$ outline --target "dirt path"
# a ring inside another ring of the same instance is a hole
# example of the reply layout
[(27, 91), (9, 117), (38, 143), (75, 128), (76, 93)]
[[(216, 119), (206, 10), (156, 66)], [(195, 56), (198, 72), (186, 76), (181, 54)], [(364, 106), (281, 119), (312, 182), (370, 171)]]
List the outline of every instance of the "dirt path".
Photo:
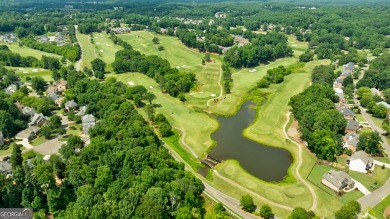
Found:
[[(217, 97), (216, 98), (220, 98), (223, 96), (223, 88), (221, 84), (222, 76), (222, 68), (221, 66), (220, 71), (219, 77), (218, 84), (220, 88), (220, 95)], [(223, 100), (219, 101), (220, 102), (216, 105), (210, 105), (210, 102), (215, 99), (215, 98), (212, 98), (213, 99), (209, 99), (207, 102), (207, 106), (212, 107), (218, 106), (222, 104)]]
[(313, 199), (313, 203), (311, 208), (309, 209), (314, 211), (316, 209), (318, 200), (316, 194), (314, 190), (301, 176), (299, 172), (299, 170), (302, 164), (302, 146), (297, 143), (292, 139), (290, 138), (286, 132), (286, 127), (289, 121), (289, 119), (291, 112), (288, 112), (286, 116), (287, 116), (287, 119), (283, 127), (283, 132), (286, 138), (297, 146), (299, 150), (298, 163), (295, 169), (295, 172), (299, 180), (300, 181), (308, 188), (311, 193)]

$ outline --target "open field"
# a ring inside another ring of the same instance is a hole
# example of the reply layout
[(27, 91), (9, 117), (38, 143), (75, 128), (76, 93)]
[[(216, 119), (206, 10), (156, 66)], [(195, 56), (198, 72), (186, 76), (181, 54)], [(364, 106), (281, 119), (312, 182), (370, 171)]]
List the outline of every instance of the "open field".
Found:
[(42, 55), (54, 57), (58, 58), (62, 57), (56, 54), (50, 53), (49, 53), (33, 49), (25, 46), (22, 47), (21, 48), (17, 42), (15, 43), (0, 43), (0, 45), (7, 45), (12, 52), (19, 53), (19, 54), (24, 57), (29, 56), (37, 57), (35, 58), (41, 59)]
[(353, 171), (349, 171), (348, 174), (353, 178), (363, 184), (368, 190), (372, 191), (384, 185), (389, 178), (390, 174), (390, 169), (387, 168), (383, 169), (379, 166), (375, 165), (375, 168), (372, 174), (372, 175), (362, 173)]
[(384, 218), (383, 214), (385, 210), (389, 205), (390, 207), (390, 195), (389, 195), (384, 199), (377, 205), (371, 210), (369, 212), (370, 214), (378, 219), (384, 219)]
[(14, 70), (18, 76), (22, 79), (23, 82), (25, 82), (27, 77), (31, 77), (29, 78), (36, 77), (41, 77), (46, 81), (53, 81), (52, 76), (52, 71), (45, 69), (40, 68), (22, 67), (6, 67), (6, 68)]
[(106, 71), (112, 71), (112, 69), (111, 65), (115, 60), (115, 53), (120, 50), (123, 49), (121, 46), (116, 45), (109, 39), (109, 35), (108, 35), (104, 32), (100, 33), (95, 33), (93, 34), (94, 42), (93, 46), (97, 55), (97, 57), (102, 59), (103, 61), (107, 63)]
[(77, 37), (82, 48), (82, 57), (81, 70), (85, 67), (91, 68), (91, 66), (90, 62), (96, 58), (98, 58), (98, 56), (93, 45), (90, 41), (90, 36), (85, 34), (82, 34), (78, 32), (77, 35)]
[(363, 116), (362, 114), (355, 114), (355, 118), (360, 122), (367, 122)]
[[(175, 98), (172, 97), (167, 94), (163, 94), (154, 80), (145, 75), (138, 73), (127, 73), (125, 74), (107, 74), (105, 78), (114, 77), (118, 80), (127, 83), (131, 81), (136, 85), (143, 85), (156, 95), (157, 99), (152, 102), (155, 104), (159, 104), (162, 106), (155, 109), (156, 113), (161, 113), (165, 115), (173, 127), (181, 128), (185, 130), (186, 132), (185, 140), (187, 144), (191, 146), (195, 153), (199, 156), (203, 156), (213, 144), (210, 134), (218, 128), (218, 123), (208, 115), (196, 111), (191, 107)], [(151, 85), (153, 89), (150, 88)]]

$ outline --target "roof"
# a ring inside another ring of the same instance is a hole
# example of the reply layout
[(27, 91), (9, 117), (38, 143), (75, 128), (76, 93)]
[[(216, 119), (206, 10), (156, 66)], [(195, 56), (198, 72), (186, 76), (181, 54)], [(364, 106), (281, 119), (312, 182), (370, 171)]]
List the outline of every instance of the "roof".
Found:
[(95, 118), (92, 114), (89, 114), (82, 116), (82, 124), (87, 124), (94, 123), (96, 122)]
[(56, 94), (54, 93), (50, 93), (46, 96), (49, 98), (53, 100), (54, 101), (58, 99), (60, 97)]
[(351, 73), (347, 71), (343, 70), (342, 71), (342, 75), (346, 77), (350, 75), (351, 75)]
[(342, 171), (336, 171), (332, 169), (328, 173), (324, 174), (322, 178), (326, 180), (338, 188), (342, 188), (347, 185), (354, 185), (354, 182), (350, 176), (346, 173)]
[(345, 68), (349, 70), (355, 70), (355, 66), (353, 62), (349, 62), (349, 63), (345, 65)]
[(75, 115), (81, 116), (84, 116), (85, 115), (87, 110), (87, 106), (82, 106), (79, 108), (79, 112)]
[(36, 113), (34, 108), (32, 108), (27, 106), (22, 109), (22, 113), (25, 115), (34, 115)]
[(388, 109), (390, 109), (390, 104), (386, 103), (388, 102), (380, 101), (382, 102), (378, 102), (377, 105), (383, 105), (384, 106)]
[(336, 79), (337, 84), (338, 83), (341, 83), (342, 84), (344, 79), (339, 77)]
[(10, 160), (6, 161), (0, 161), (0, 172), (6, 173), (10, 173), (12, 171), (12, 167), (10, 161)]
[(349, 134), (348, 132), (345, 136), (347, 145), (348, 144), (349, 145), (353, 145), (357, 146), (357, 145), (359, 142), (359, 135), (357, 133), (351, 132)]
[(34, 126), (32, 126), (22, 131), (17, 134), (16, 134), (15, 138), (20, 139), (28, 139), (31, 135), (33, 133), (37, 133), (40, 129), (41, 128)]
[(355, 153), (351, 155), (350, 159), (351, 161), (354, 160), (362, 160), (365, 164), (369, 163), (373, 163), (373, 159), (371, 158), (369, 158), (368, 154), (363, 151), (359, 151), (355, 152)]
[(83, 124), (83, 132), (86, 134), (88, 134), (89, 130), (90, 129), (95, 127), (95, 123), (85, 123), (87, 124)]
[(339, 88), (334, 88), (334, 90), (336, 93), (340, 93), (343, 94), (343, 90)]
[(17, 90), (17, 86), (14, 84), (12, 84), (8, 86), (5, 90), (5, 91), (7, 94), (11, 94), (15, 92)]
[(347, 124), (346, 129), (351, 130), (357, 130), (359, 127), (359, 123), (356, 121), (352, 119), (348, 119), (348, 123)]
[(78, 105), (73, 99), (65, 103), (65, 108), (73, 108), (78, 106)]
[(42, 119), (43, 119), (43, 118), (47, 120), (47, 117), (46, 119), (42, 113), (37, 114), (36, 112), (30, 120), (32, 124), (33, 123), (37, 122)]
[(337, 102), (336, 107), (338, 110), (346, 108), (349, 108), (348, 104), (344, 103), (338, 103)]
[(341, 108), (343, 109), (339, 109), (338, 111), (345, 116), (354, 116), (354, 112), (348, 108)]
[(337, 96), (342, 99), (344, 99), (344, 95), (341, 93), (336, 93), (336, 97)]

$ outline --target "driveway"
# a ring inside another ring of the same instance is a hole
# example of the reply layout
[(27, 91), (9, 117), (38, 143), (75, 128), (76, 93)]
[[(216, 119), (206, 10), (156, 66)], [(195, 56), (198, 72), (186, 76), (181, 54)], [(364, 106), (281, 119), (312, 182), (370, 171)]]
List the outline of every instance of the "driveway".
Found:
[(49, 140), (37, 146), (33, 147), (33, 150), (40, 153), (45, 155), (52, 154), (56, 154), (60, 151), (59, 150), (61, 147), (65, 142), (58, 141), (58, 137), (51, 140)]
[(373, 163), (374, 163), (374, 164), (382, 167), (383, 166), (387, 167), (385, 168), (390, 168), (390, 164), (381, 162), (376, 160), (375, 159)]
[(371, 193), (366, 187), (356, 180), (355, 179), (351, 179), (355, 182), (355, 187), (359, 189), (359, 191), (363, 193), (365, 195), (369, 195)]

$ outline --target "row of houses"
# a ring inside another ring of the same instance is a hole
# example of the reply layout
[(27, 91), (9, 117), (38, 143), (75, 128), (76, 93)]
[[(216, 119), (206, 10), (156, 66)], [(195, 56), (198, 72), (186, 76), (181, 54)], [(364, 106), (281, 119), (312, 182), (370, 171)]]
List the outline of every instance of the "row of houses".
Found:
[(67, 44), (68, 42), (67, 36), (63, 33), (59, 32), (52, 36), (48, 36), (44, 35), (38, 36), (36, 38), (38, 42), (45, 43), (55, 43), (59, 46), (63, 46)]
[(0, 35), (0, 42), (12, 43), (17, 42), (18, 39), (15, 33), (8, 33), (6, 34)]

